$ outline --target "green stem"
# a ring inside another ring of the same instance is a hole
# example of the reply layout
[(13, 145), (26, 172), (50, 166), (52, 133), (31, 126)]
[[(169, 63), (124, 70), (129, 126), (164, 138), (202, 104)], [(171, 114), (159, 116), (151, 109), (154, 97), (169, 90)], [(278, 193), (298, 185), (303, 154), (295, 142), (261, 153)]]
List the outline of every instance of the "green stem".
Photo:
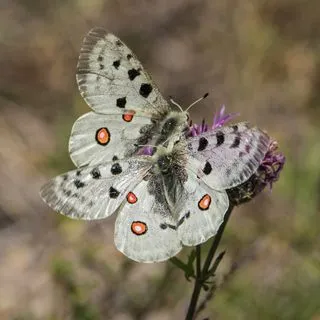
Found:
[(202, 271), (201, 270), (201, 245), (196, 246), (196, 262), (197, 272), (193, 291), (189, 305), (188, 311), (185, 320), (193, 320), (197, 309), (197, 305), (200, 295), (203, 282), (203, 275), (207, 274), (220, 242), (227, 223), (233, 209), (231, 204), (225, 215), (223, 222), (219, 228), (217, 233), (214, 238), (214, 240), (211, 246), (205, 261)]

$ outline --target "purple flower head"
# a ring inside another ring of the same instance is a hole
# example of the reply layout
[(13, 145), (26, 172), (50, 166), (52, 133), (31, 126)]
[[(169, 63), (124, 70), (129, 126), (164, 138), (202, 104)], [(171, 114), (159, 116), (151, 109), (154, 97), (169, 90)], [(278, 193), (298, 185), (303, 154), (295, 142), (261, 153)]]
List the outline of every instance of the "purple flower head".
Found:
[(190, 129), (189, 136), (193, 136), (191, 137), (197, 136), (209, 130), (213, 130), (217, 128), (221, 127), (226, 123), (235, 117), (239, 115), (238, 113), (224, 114), (225, 112), (225, 105), (222, 105), (220, 109), (214, 116), (213, 123), (210, 129), (209, 128), (207, 124), (206, 124), (204, 119), (200, 125), (194, 124), (190, 124)]
[(225, 112), (225, 105), (222, 105), (222, 106), (219, 112), (217, 112), (214, 116), (212, 128), (212, 130), (218, 128), (222, 127), (225, 123), (229, 121), (235, 117), (239, 115), (239, 113), (224, 114)]
[(279, 178), (280, 173), (285, 163), (285, 156), (280, 152), (278, 152), (278, 145), (277, 141), (273, 140), (270, 144), (267, 152), (263, 160), (258, 169), (258, 173), (260, 177), (261, 181), (261, 184), (265, 186), (269, 185), (270, 189), (272, 188), (273, 183), (277, 181)]
[(271, 191), (273, 183), (277, 181), (285, 163), (285, 157), (282, 153), (278, 151), (278, 144), (275, 140), (271, 140), (268, 150), (265, 156), (257, 170), (247, 181), (236, 187), (231, 189), (227, 190), (229, 198), (234, 204), (238, 205), (249, 201), (256, 196), (265, 189), (268, 185)]
[[(283, 168), (285, 161), (285, 157), (282, 153), (278, 151), (278, 144), (275, 140), (271, 140), (270, 144), (265, 156), (257, 170), (247, 181), (238, 186), (231, 189), (227, 190), (230, 200), (236, 205), (249, 201), (263, 190), (267, 185), (271, 189), (274, 182), (275, 182), (279, 179), (280, 173)], [(200, 125), (190, 123), (189, 137), (197, 136), (205, 132), (219, 128), (239, 114), (237, 113), (225, 114), (225, 106), (223, 105), (215, 115), (210, 129), (203, 119)]]
[(145, 145), (147, 146), (144, 146), (140, 149), (139, 150), (137, 153), (139, 155), (143, 155), (152, 156), (154, 152), (154, 148), (155, 147), (151, 146)]
[(208, 131), (208, 126), (209, 125), (205, 124), (205, 120), (204, 119), (200, 125), (194, 124), (190, 124), (191, 126), (189, 134), (189, 136), (193, 136), (191, 137), (197, 136), (203, 133)]

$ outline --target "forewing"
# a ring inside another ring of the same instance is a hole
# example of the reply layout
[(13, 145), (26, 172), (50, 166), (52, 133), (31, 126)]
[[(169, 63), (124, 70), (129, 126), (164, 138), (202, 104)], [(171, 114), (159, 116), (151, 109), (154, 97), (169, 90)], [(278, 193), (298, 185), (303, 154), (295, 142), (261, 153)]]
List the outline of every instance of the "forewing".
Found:
[(210, 188), (198, 178), (196, 176), (193, 172), (189, 171), (188, 174), (188, 179), (184, 184), (184, 190), (181, 195), (181, 199), (177, 203), (176, 208), (179, 218), (178, 217), (177, 228), (179, 237), (183, 244), (189, 246), (194, 246), (202, 243), (206, 241), (217, 233), (218, 229), (223, 221), (226, 212), (229, 206), (229, 202), (228, 197), (225, 191), (217, 191)]
[(116, 211), (125, 198), (128, 191), (141, 181), (150, 168), (150, 163), (139, 159), (132, 159), (128, 161), (117, 161), (95, 166), (88, 167), (68, 172), (52, 179), (41, 188), (40, 194), (43, 200), (53, 209), (71, 218), (77, 219), (90, 220), (101, 219), (109, 216)]
[(232, 126), (219, 128), (213, 131), (206, 132), (198, 136), (188, 139), (188, 148), (190, 152), (189, 162), (188, 166), (193, 171), (209, 186), (216, 190), (222, 190), (234, 187), (246, 181), (257, 170), (267, 151), (269, 143), (269, 139), (268, 135), (257, 128), (251, 128), (245, 123), (240, 123)]
[(133, 110), (138, 113), (155, 117), (165, 113), (169, 110), (168, 104), (160, 93), (158, 89), (133, 53), (120, 39), (100, 28), (94, 28), (88, 34), (84, 40), (79, 59), (76, 76), (80, 92), (83, 97), (92, 109), (97, 112), (107, 114), (122, 113), (126, 109)]
[(143, 181), (133, 189), (127, 196), (127, 200), (119, 210), (119, 214), (116, 221), (115, 230), (115, 242), (117, 249), (133, 260), (140, 262), (158, 262), (166, 260), (177, 254), (182, 248), (175, 225), (175, 221), (169, 211), (166, 203), (161, 202), (162, 197), (159, 199), (158, 195), (153, 193), (147, 181)]
[(119, 115), (110, 115), (98, 114), (91, 111), (77, 119), (73, 126), (69, 143), (69, 150), (71, 158), (77, 167), (88, 165), (95, 165), (110, 161), (115, 158), (122, 159), (132, 155), (138, 148), (134, 145), (146, 143), (151, 133), (150, 119), (133, 115), (135, 114)]

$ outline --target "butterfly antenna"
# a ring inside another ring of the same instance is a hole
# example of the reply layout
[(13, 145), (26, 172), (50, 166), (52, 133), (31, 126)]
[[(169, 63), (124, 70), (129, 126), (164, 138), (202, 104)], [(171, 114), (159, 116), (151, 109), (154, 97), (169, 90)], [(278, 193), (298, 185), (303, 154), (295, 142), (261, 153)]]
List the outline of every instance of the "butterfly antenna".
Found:
[(188, 107), (185, 111), (186, 112), (192, 107), (199, 102), (208, 97), (209, 93), (204, 94), (201, 98), (200, 98), (195, 101), (190, 105)]
[(170, 98), (170, 101), (171, 103), (179, 108), (182, 113), (183, 111), (183, 110), (181, 106), (176, 102), (173, 100), (172, 96), (168, 97)]

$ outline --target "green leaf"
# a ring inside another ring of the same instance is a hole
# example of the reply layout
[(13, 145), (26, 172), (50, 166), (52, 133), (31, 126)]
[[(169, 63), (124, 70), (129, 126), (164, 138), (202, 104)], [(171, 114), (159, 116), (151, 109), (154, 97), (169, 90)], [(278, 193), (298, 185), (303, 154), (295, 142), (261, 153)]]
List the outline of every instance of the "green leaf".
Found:
[(184, 271), (185, 277), (189, 282), (190, 280), (190, 278), (195, 278), (195, 272), (193, 264), (195, 260), (196, 256), (196, 253), (193, 249), (188, 257), (188, 259), (187, 263), (182, 262), (181, 260), (175, 257), (171, 258), (170, 260), (175, 266)]

